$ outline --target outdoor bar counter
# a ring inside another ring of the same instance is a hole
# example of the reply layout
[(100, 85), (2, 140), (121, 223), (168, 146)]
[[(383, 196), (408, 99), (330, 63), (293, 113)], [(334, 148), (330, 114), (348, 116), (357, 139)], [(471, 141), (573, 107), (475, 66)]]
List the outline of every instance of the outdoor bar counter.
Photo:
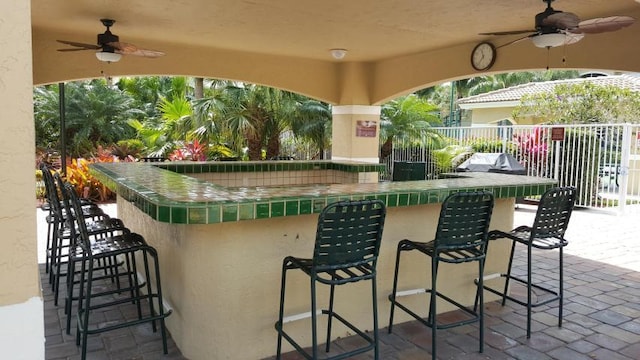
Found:
[[(263, 359), (276, 353), (276, 336), (274, 324), (277, 319), (282, 261), (285, 256), (312, 257), (317, 215), (326, 204), (345, 199), (381, 199), (388, 207), (378, 265), (378, 295), (379, 327), (387, 326), (389, 308), (387, 297), (391, 290), (396, 247), (401, 238), (427, 242), (433, 238), (442, 200), (452, 192), (475, 190), (492, 190), (496, 199), (491, 229), (512, 229), (515, 198), (541, 194), (556, 183), (552, 180), (532, 177), (491, 173), (461, 173), (446, 179), (399, 182), (376, 182), (381, 164), (327, 161), (272, 161), (258, 162), (103, 163), (92, 165), (91, 171), (102, 183), (117, 193), (118, 215), (132, 231), (140, 233), (159, 252), (164, 302), (174, 311), (167, 321), (167, 327), (184, 356), (192, 360), (217, 359)], [(371, 330), (369, 284), (338, 287), (336, 294), (336, 310), (361, 328)], [(451, 276), (438, 285), (440, 291), (455, 295), (463, 303), (472, 304), (475, 293), (472, 279), (478, 267), (464, 264), (442, 269)], [(406, 254), (402, 264), (400, 290), (424, 287), (429, 284), (429, 264), (425, 255)], [(307, 312), (310, 304), (309, 277), (294, 272), (288, 277), (286, 315)], [(498, 272), (506, 268), (509, 245), (499, 240), (491, 243), (486, 266), (486, 274)], [(310, 345), (310, 323), (308, 319), (284, 325), (303, 344)], [(427, 298), (416, 296), (405, 301), (414, 308), (422, 304), (426, 316)], [(334, 338), (352, 334), (338, 324), (333, 331)], [(318, 305), (326, 304), (326, 288), (319, 286)], [(406, 314), (397, 311), (396, 323), (410, 320)], [(324, 321), (319, 321), (319, 330), (322, 335)], [(293, 350), (285, 345), (284, 351)]]

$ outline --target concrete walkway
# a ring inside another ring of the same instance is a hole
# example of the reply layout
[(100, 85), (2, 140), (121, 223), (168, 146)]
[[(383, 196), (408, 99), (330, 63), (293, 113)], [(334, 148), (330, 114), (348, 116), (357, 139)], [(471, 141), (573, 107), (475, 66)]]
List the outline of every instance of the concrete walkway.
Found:
[[(640, 214), (618, 216), (589, 210), (575, 209), (567, 234), (570, 245), (565, 248), (565, 315), (562, 329), (557, 327), (557, 307), (554, 303), (534, 309), (533, 333), (530, 340), (525, 337), (526, 312), (523, 307), (509, 302), (504, 308), (496, 302), (486, 304), (486, 326), (485, 353), (477, 353), (477, 325), (470, 325), (439, 332), (438, 359), (555, 359), (562, 360), (585, 359), (620, 360), (640, 359), (640, 236)], [(90, 340), (90, 359), (185, 359), (171, 340), (169, 355), (162, 356), (159, 333), (152, 333), (148, 324), (93, 336)], [(395, 325), (393, 334), (387, 334), (386, 319), (380, 319), (381, 360), (430, 359), (431, 335), (430, 329), (414, 321)], [(64, 333), (64, 310), (53, 306), (49, 284), (43, 275), (43, 292), (45, 296), (46, 358), (52, 360), (79, 359), (75, 338)], [(558, 257), (556, 252), (547, 251), (535, 254), (537, 267), (554, 269)], [(515, 216), (515, 224), (530, 224), (535, 214), (535, 207), (520, 204)], [(334, 341), (332, 353), (358, 346), (358, 339), (351, 337)], [(126, 315), (126, 308), (104, 312), (105, 322), (115, 316)], [(296, 353), (287, 353), (282, 359), (304, 359)], [(39, 225), (40, 239), (46, 234), (46, 225), (41, 221)], [(514, 265), (521, 269), (524, 263), (521, 251)], [(354, 359), (373, 359), (372, 354), (363, 354)], [(548, 279), (545, 274), (540, 274), (543, 281)], [(115, 208), (106, 208), (112, 215)], [(378, 306), (389, 306), (386, 302)], [(274, 352), (276, 335), (274, 330)]]

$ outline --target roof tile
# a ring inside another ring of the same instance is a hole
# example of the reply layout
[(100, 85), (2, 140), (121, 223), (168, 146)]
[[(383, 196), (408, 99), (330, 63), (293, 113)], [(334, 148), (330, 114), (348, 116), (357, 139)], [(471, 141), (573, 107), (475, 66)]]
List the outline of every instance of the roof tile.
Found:
[(474, 104), (500, 102), (517, 101), (524, 95), (534, 94), (553, 91), (556, 86), (562, 84), (575, 84), (587, 81), (597, 85), (605, 86), (610, 85), (628, 89), (640, 92), (640, 77), (625, 75), (614, 75), (609, 76), (569, 79), (541, 82), (533, 82), (492, 91), (482, 94), (471, 96), (458, 100), (458, 104)]

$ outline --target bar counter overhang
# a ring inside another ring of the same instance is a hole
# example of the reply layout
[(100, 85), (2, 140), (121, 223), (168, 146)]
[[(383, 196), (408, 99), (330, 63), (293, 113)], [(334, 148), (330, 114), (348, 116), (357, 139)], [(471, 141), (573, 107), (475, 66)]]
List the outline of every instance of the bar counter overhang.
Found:
[[(377, 269), (379, 327), (386, 327), (389, 313), (388, 295), (391, 290), (396, 247), (400, 240), (430, 241), (434, 235), (441, 203), (452, 191), (491, 190), (496, 198), (490, 229), (510, 230), (513, 226), (513, 215), (516, 197), (540, 195), (556, 184), (554, 180), (533, 177), (492, 173), (463, 173), (451, 178), (433, 180), (377, 183), (378, 164), (327, 161), (286, 161), (282, 162), (264, 162), (104, 163), (91, 165), (92, 172), (100, 181), (118, 194), (118, 215), (132, 231), (140, 233), (159, 253), (164, 298), (173, 311), (166, 324), (182, 353), (189, 359), (260, 359), (273, 355), (276, 348), (276, 333), (273, 326), (277, 318), (282, 260), (287, 255), (312, 257), (317, 215), (327, 203), (349, 199), (381, 199), (387, 206), (387, 215)], [(371, 330), (370, 307), (370, 286), (358, 285), (336, 291), (338, 311), (360, 328)], [(438, 285), (441, 291), (458, 295), (457, 299), (464, 304), (472, 304), (475, 296), (473, 279), (477, 266), (442, 266), (442, 273), (451, 272), (452, 276)], [(404, 274), (398, 290), (421, 288), (429, 285), (430, 267), (422, 255), (407, 254), (400, 270)], [(307, 312), (310, 304), (308, 277), (297, 273), (289, 277), (285, 315)], [(352, 183), (315, 183), (282, 185), (282, 181), (262, 180), (266, 185), (252, 186), (255, 173), (288, 172), (292, 179), (304, 178), (325, 180), (328, 172), (330, 181), (356, 181)], [(485, 274), (498, 273), (507, 267), (509, 245), (506, 241), (498, 240), (490, 244)], [(302, 344), (310, 345), (310, 321), (304, 320), (284, 325)], [(225, 186), (202, 180), (215, 173), (235, 173)], [(428, 298), (417, 296), (405, 302), (413, 308), (422, 307), (424, 317), (428, 308)], [(333, 338), (351, 335), (346, 328), (335, 327)], [(319, 287), (318, 303), (323, 306), (329, 290)], [(395, 323), (411, 320), (407, 315), (397, 312)], [(324, 330), (324, 318), (319, 318), (320, 335)], [(453, 310), (441, 306), (440, 311)]]

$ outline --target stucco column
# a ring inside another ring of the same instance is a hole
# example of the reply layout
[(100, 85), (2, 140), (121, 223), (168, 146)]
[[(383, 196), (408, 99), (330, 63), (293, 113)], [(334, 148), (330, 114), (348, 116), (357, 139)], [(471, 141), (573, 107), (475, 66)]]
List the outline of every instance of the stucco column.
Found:
[(353, 105), (341, 105), (339, 106), (333, 106), (332, 111), (333, 120), (332, 125), (332, 160), (351, 160), (378, 163), (379, 159), (379, 144), (380, 120), (381, 106)]
[(0, 257), (0, 357), (8, 359), (44, 359), (44, 331), (43, 304), (40, 288), (37, 257), (34, 146), (35, 142), (33, 111), (31, 12), (29, 1), (5, 1), (0, 12), (0, 62), (0, 136), (2, 140), (0, 144), (0, 182), (2, 186), (2, 200), (0, 204), (0, 227), (2, 234)]

